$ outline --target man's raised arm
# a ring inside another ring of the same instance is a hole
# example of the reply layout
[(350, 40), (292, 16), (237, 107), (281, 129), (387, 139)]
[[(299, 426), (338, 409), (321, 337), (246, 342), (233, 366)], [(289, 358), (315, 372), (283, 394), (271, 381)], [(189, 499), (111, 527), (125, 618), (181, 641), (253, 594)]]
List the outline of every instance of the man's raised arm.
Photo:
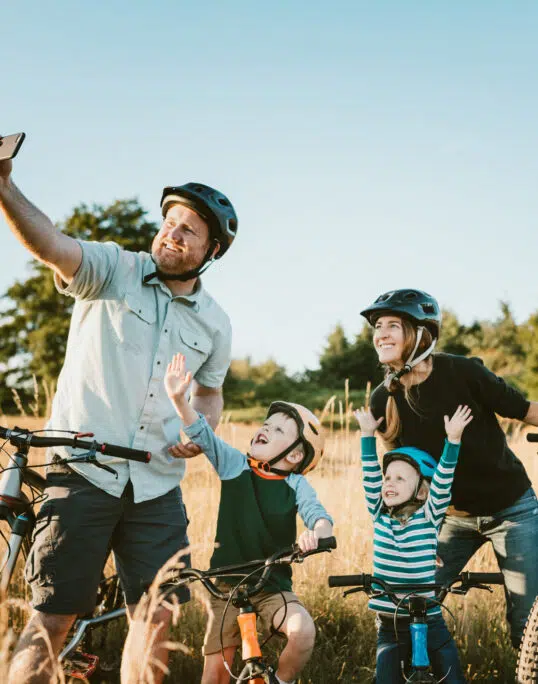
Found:
[(44, 214), (25, 197), (12, 181), (11, 176), (12, 165), (11, 160), (0, 161), (0, 207), (9, 226), (17, 239), (35, 258), (44, 263), (55, 271), (65, 283), (70, 283), (79, 267), (82, 260), (82, 249), (77, 241), (57, 230), (48, 217)]

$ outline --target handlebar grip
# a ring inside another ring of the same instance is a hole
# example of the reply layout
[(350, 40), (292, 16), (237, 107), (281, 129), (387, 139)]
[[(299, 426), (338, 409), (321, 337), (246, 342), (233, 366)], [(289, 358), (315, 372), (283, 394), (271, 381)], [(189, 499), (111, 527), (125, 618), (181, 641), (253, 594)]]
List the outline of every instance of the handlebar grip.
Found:
[(329, 587), (364, 586), (365, 582), (365, 574), (360, 574), (358, 575), (330, 576), (328, 578), (328, 583)]
[(476, 583), (485, 584), (504, 585), (505, 583), (504, 577), (502, 573), (472, 572), (465, 572), (460, 575), (463, 581), (466, 581)]
[(318, 539), (318, 549), (337, 549), (337, 542), (335, 536), (330, 536), (332, 537), (322, 538)]
[(528, 442), (538, 442), (538, 433), (528, 433), (526, 436), (526, 438)]
[(151, 459), (151, 452), (147, 452), (140, 450), (120, 446), (111, 444), (103, 443), (100, 450), (102, 454), (145, 463), (149, 463)]

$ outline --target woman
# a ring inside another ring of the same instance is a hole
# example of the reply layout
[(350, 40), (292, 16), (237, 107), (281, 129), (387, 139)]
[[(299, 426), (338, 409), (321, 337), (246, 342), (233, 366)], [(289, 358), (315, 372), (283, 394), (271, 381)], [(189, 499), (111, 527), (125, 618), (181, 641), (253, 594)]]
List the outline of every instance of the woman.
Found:
[(439, 535), (438, 555), (442, 564), (437, 573), (437, 581), (444, 582), (457, 575), (482, 544), (491, 540), (506, 587), (507, 614), (513, 646), (518, 648), (528, 613), (538, 590), (538, 502), (524, 467), (509, 447), (495, 414), (538, 426), (538, 403), (529, 401), (486, 368), (479, 359), (433, 352), (440, 332), (441, 314), (437, 301), (424, 292), (410, 288), (385, 293), (361, 313), (374, 328), (374, 346), (386, 371), (385, 380), (371, 395), (371, 411), (376, 418), (385, 417), (379, 428), (388, 448), (411, 445), (434, 455), (442, 453), (444, 438), (444, 415), (451, 416), (461, 403), (470, 406), (474, 419), (464, 433), (452, 491), (452, 501)]

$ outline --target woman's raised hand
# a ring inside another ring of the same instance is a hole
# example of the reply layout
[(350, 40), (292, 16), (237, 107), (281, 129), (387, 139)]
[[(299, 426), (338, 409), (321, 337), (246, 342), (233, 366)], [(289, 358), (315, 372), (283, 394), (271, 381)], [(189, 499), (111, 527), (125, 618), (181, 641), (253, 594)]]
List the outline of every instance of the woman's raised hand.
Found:
[(358, 422), (363, 437), (370, 437), (374, 436), (375, 431), (379, 426), (383, 420), (383, 416), (376, 420), (370, 409), (366, 409), (364, 406), (354, 412), (354, 415)]
[(465, 427), (470, 423), (473, 418), (470, 407), (464, 405), (459, 405), (454, 414), (450, 420), (446, 414), (444, 417), (445, 428), (448, 440), (452, 443), (459, 444), (461, 440), (461, 436)]

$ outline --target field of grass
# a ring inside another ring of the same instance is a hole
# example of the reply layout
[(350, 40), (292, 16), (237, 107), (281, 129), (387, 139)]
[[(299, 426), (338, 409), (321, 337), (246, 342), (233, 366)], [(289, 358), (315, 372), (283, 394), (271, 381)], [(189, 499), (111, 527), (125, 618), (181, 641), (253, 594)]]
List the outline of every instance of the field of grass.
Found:
[[(374, 671), (375, 637), (373, 615), (367, 610), (365, 596), (359, 595), (343, 600), (340, 591), (327, 588), (326, 575), (370, 572), (372, 555), (372, 525), (364, 503), (359, 462), (359, 443), (357, 434), (344, 430), (331, 432), (324, 462), (309, 478), (321, 500), (334, 517), (338, 548), (335, 552), (312, 557), (294, 571), (294, 586), (314, 618), (318, 629), (316, 650), (301, 679), (302, 683), (333, 683), (370, 682)], [(493, 594), (475, 591), (466, 597), (449, 597), (448, 604), (456, 618), (455, 635), (469, 681), (508, 683), (513, 680), (515, 656), (510, 646), (504, 619), (504, 597), (498, 587)], [(212, 551), (219, 494), (218, 479), (204, 457), (189, 462), (183, 490), (190, 520), (189, 534), (192, 546), (193, 566), (206, 568)], [(205, 623), (203, 596), (197, 589), (192, 600), (182, 611), (172, 638), (184, 646), (172, 655), (170, 681), (189, 684), (199, 681), (202, 664), (200, 651)], [(533, 446), (528, 444), (516, 429), (512, 436), (512, 446), (524, 463), (534, 484), (538, 487), (538, 460)], [(105, 663), (116, 663), (124, 629), (121, 624), (101, 635), (100, 653)], [(253, 426), (226, 422), (218, 430), (226, 441), (243, 450), (248, 448)], [(496, 562), (487, 544), (474, 557), (470, 570), (496, 571)], [(23, 600), (28, 598), (28, 592), (19, 576), (18, 589)], [(0, 650), (0, 681), (7, 657), (5, 650)], [(268, 650), (274, 655), (280, 646), (274, 643)], [(117, 681), (111, 673), (108, 682)], [(34, 459), (43, 457), (34, 453)]]

